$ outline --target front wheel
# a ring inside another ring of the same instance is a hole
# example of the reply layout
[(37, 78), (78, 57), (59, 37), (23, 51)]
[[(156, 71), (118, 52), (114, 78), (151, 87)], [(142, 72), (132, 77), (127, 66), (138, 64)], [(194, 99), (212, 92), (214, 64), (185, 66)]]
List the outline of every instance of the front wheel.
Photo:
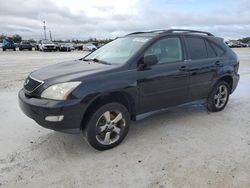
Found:
[(214, 112), (218, 112), (223, 110), (226, 106), (229, 99), (230, 91), (230, 87), (228, 83), (224, 81), (219, 81), (213, 88), (213, 89), (208, 98), (208, 102), (207, 107), (209, 111)]
[(93, 147), (98, 150), (105, 150), (110, 149), (120, 144), (126, 136), (128, 132), (129, 129), (130, 117), (129, 113), (126, 107), (121, 104), (117, 103), (108, 103), (98, 108), (94, 109), (92, 114), (87, 123), (85, 131), (88, 143)]

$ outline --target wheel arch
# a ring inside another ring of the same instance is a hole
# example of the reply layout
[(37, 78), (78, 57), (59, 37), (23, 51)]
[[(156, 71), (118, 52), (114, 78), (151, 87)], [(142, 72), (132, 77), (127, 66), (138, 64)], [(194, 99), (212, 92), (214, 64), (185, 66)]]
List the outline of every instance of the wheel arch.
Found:
[(230, 95), (232, 93), (233, 81), (233, 79), (231, 75), (224, 75), (222, 76), (218, 79), (216, 83), (220, 82), (218, 81), (223, 81), (227, 82), (230, 87)]
[(136, 118), (135, 101), (131, 95), (126, 92), (122, 91), (115, 91), (111, 92), (98, 95), (95, 99), (94, 98), (88, 106), (83, 116), (81, 125), (81, 129), (85, 129), (86, 122), (87, 122), (93, 112), (99, 107), (108, 103), (115, 102), (119, 103), (125, 106), (129, 112), (130, 114), (130, 118), (131, 120), (135, 120)]

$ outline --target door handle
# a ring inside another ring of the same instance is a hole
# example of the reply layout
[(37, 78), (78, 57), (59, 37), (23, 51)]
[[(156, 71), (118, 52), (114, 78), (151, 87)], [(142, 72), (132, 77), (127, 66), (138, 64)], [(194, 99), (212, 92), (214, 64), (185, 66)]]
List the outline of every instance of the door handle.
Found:
[(187, 70), (186, 66), (182, 66), (178, 69), (181, 71), (187, 71)]
[(217, 66), (221, 66), (221, 62), (220, 61), (216, 61), (215, 64)]

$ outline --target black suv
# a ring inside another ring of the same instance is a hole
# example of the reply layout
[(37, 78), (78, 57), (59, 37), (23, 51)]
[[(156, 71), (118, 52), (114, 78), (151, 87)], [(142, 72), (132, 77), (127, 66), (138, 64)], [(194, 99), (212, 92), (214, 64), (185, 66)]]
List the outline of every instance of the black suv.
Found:
[(25, 114), (44, 127), (58, 131), (73, 133), (85, 132), (88, 141), (93, 147), (99, 150), (109, 149), (121, 143), (128, 133), (130, 120), (134, 120), (141, 114), (206, 98), (208, 110), (214, 112), (222, 111), (228, 102), (229, 96), (235, 89), (239, 80), (238, 68), (239, 64), (237, 56), (222, 40), (209, 33), (198, 31), (172, 29), (132, 33), (111, 42), (81, 59), (49, 66), (31, 73), (24, 83), (24, 88), (19, 93), (19, 100), (20, 106)]

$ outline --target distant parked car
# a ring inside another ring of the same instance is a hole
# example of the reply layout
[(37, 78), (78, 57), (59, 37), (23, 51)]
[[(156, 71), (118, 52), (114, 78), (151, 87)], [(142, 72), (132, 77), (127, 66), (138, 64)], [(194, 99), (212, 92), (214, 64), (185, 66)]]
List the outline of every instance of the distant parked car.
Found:
[(19, 46), (19, 50), (21, 51), (27, 49), (27, 50), (32, 51), (32, 46), (30, 42), (28, 41), (22, 41)]
[(57, 51), (57, 47), (52, 41), (44, 40), (40, 40), (38, 46), (39, 51)]
[(59, 47), (59, 51), (71, 51), (71, 46), (69, 44), (63, 43), (64, 44), (60, 44)]
[(83, 44), (78, 44), (80, 43), (76, 44), (73, 44), (73, 46), (75, 49), (76, 50), (83, 50)]
[(83, 45), (83, 50), (89, 51), (93, 51), (97, 50), (97, 47), (93, 44), (90, 43)]
[(37, 43), (33, 41), (29, 43), (31, 44), (33, 48), (35, 48)]
[(245, 47), (243, 48), (248, 47), (248, 44), (244, 43), (239, 41), (239, 45), (240, 43), (241, 47)]
[(234, 46), (234, 43), (230, 41), (226, 41), (225, 43), (231, 48), (235, 47)]
[(60, 49), (60, 45), (62, 45), (58, 42), (54, 42), (55, 47), (56, 45), (56, 50), (59, 51)]
[(15, 45), (14, 41), (11, 40), (6, 38), (7, 39), (3, 39), (3, 41), (2, 48), (4, 52), (6, 49), (11, 49), (15, 51), (16, 51), (16, 43)]
[(66, 45), (70, 47), (70, 50), (75, 50), (74, 44), (70, 43), (66, 43)]
[(241, 42), (237, 40), (230, 40), (232, 41), (228, 41), (227, 43), (230, 48), (243, 48), (247, 47), (247, 44)]

